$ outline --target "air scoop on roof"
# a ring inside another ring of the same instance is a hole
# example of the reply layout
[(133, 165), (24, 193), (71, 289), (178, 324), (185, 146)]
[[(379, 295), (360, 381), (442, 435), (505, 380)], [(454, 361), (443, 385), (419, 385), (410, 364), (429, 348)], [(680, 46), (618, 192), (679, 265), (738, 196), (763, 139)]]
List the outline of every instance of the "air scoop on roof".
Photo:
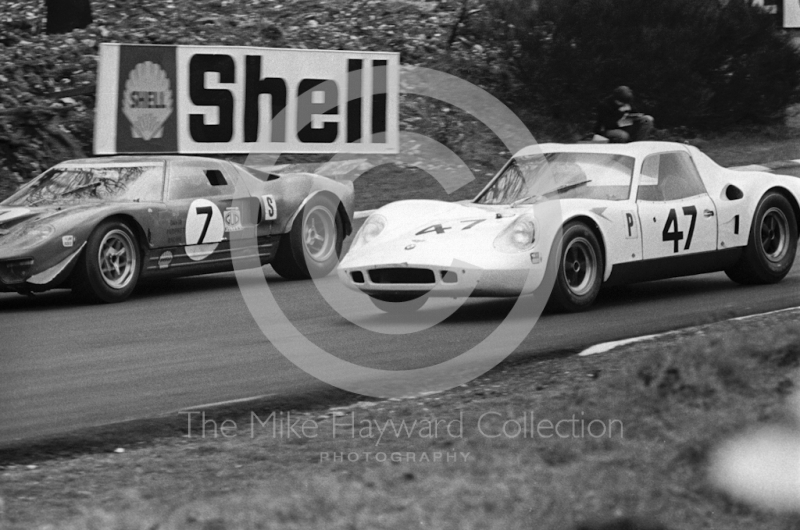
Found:
[(260, 180), (265, 181), (270, 181), (275, 180), (280, 178), (280, 175), (273, 173), (262, 171), (251, 167), (247, 167), (247, 171), (252, 175)]

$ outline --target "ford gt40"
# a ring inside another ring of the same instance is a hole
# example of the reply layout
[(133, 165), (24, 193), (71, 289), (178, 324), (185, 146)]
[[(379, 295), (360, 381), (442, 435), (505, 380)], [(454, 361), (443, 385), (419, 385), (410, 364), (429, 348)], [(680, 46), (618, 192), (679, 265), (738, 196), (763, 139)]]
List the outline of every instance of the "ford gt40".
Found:
[(785, 277), (794, 262), (798, 235), (800, 179), (763, 172), (724, 169), (695, 147), (671, 142), (638, 142), (627, 144), (542, 144), (524, 148), (511, 158), (474, 200), (459, 202), (412, 200), (395, 202), (378, 209), (367, 218), (337, 270), (347, 287), (367, 294), (382, 310), (419, 308), (429, 296), (465, 297), (495, 297), (533, 294), (544, 285), (549, 305), (564, 311), (586, 310), (595, 300), (602, 286), (721, 271), (738, 283), (774, 283)]
[[(233, 270), (235, 258), (243, 263), (270, 264), (281, 276), (292, 280), (326, 275), (337, 265), (344, 237), (350, 234), (354, 200), (352, 183), (336, 181), (313, 174), (274, 174), (217, 159), (173, 156), (120, 156), (69, 161), (53, 166), (0, 204), (0, 290), (33, 293), (59, 287), (70, 287), (85, 300), (116, 303), (129, 297), (140, 280), (211, 273)], [(231, 237), (247, 237), (249, 252), (231, 252)]]

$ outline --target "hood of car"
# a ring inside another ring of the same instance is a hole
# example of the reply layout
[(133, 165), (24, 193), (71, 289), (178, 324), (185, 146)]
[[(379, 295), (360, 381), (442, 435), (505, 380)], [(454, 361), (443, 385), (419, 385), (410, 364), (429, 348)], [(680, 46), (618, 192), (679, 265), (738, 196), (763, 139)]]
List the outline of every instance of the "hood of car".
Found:
[(373, 213), (386, 227), (369, 242), (362, 243), (360, 234), (341, 263), (342, 268), (364, 266), (381, 263), (451, 263), (454, 258), (467, 263), (475, 263), (492, 251), (494, 242), (498, 235), (517, 219), (530, 212), (531, 208), (513, 208), (506, 206), (492, 206), (469, 203), (450, 203), (435, 201), (402, 201), (385, 206)]
[(5, 206), (0, 205), (0, 236), (1, 236), (28, 226), (42, 222), (53, 223), (59, 223), (67, 221), (71, 217), (102, 209), (104, 205), (82, 204), (77, 205), (59, 206), (55, 205), (39, 207)]
[[(528, 263), (550, 247), (563, 221), (563, 214), (560, 201), (546, 201), (516, 206), (504, 205), (486, 205), (467, 202), (451, 203), (436, 201), (420, 200), (391, 203), (373, 212), (362, 227), (341, 263), (340, 269), (363, 267), (419, 265), (446, 266), (455, 261), (490, 268), (509, 263), (509, 259)], [(363, 236), (376, 233), (370, 239)]]
[(48, 255), (55, 255), (78, 247), (83, 243), (98, 219), (116, 213), (125, 208), (123, 204), (106, 202), (94, 204), (57, 205), (37, 207), (22, 207), (0, 206), (0, 259), (7, 259), (22, 255), (39, 255), (40, 251)]
[(380, 209), (376, 213), (386, 218), (387, 222), (386, 229), (376, 238), (375, 242), (408, 238), (418, 241), (440, 241), (445, 235), (447, 239), (473, 238), (487, 232), (495, 233), (507, 225), (513, 219), (529, 209), (512, 208), (507, 206), (481, 205), (466, 202), (458, 203), (450, 203), (438, 201), (402, 201)]
[(0, 206), (0, 235), (4, 231), (10, 230), (10, 228), (27, 220), (35, 218), (41, 214), (43, 209), (35, 209), (23, 207), (10, 207)]

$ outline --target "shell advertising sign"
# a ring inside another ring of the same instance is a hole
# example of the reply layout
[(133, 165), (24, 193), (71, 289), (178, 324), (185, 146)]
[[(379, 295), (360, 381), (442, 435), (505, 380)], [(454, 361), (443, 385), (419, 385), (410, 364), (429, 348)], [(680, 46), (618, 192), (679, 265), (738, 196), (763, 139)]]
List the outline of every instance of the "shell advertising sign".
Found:
[(800, 0), (783, 0), (782, 4), (783, 18), (783, 28), (800, 28)]
[(131, 124), (131, 137), (136, 138), (141, 138), (145, 141), (163, 137), (164, 125), (173, 112), (172, 93), (170, 82), (165, 71), (157, 64), (150, 61), (146, 61), (137, 65), (130, 73), (125, 85), (122, 103), (122, 112)]
[(103, 44), (100, 48), (94, 140), (94, 154), (173, 153), (199, 154), (224, 153), (363, 153), (396, 154), (399, 146), (398, 108), (399, 53), (223, 47)]

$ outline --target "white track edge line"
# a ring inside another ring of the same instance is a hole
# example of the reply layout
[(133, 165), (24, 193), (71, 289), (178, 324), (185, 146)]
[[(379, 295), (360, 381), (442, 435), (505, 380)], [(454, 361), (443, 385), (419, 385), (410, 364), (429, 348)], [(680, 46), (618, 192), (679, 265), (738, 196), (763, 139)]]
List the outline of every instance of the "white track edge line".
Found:
[(578, 355), (582, 357), (607, 352), (618, 347), (633, 343), (651, 340), (663, 334), (654, 334), (652, 335), (648, 335), (601, 343), (592, 346), (581, 351)]
[(254, 401), (265, 398), (277, 396), (275, 394), (263, 394), (265, 395), (254, 396), (223, 401), (198, 405), (194, 405), (177, 409), (180, 411), (194, 410), (201, 409), (205, 409), (252, 401)]
[(796, 310), (800, 310), (800, 306), (796, 306), (794, 307), (786, 308), (762, 313), (752, 314), (754, 315), (749, 315), (727, 319), (730, 321), (738, 321), (745, 320), (759, 316), (763, 316), (780, 313), (793, 311)]
[[(650, 340), (664, 336), (697, 329), (701, 326), (689, 326), (691, 327), (682, 328), (661, 333), (636, 337), (601, 343), (594, 345), (581, 351), (578, 355), (582, 357), (607, 352), (624, 345)], [(727, 322), (738, 321), (780, 313), (800, 310), (800, 306), (793, 307), (776, 310), (738, 317), (727, 319), (719, 322)]]

